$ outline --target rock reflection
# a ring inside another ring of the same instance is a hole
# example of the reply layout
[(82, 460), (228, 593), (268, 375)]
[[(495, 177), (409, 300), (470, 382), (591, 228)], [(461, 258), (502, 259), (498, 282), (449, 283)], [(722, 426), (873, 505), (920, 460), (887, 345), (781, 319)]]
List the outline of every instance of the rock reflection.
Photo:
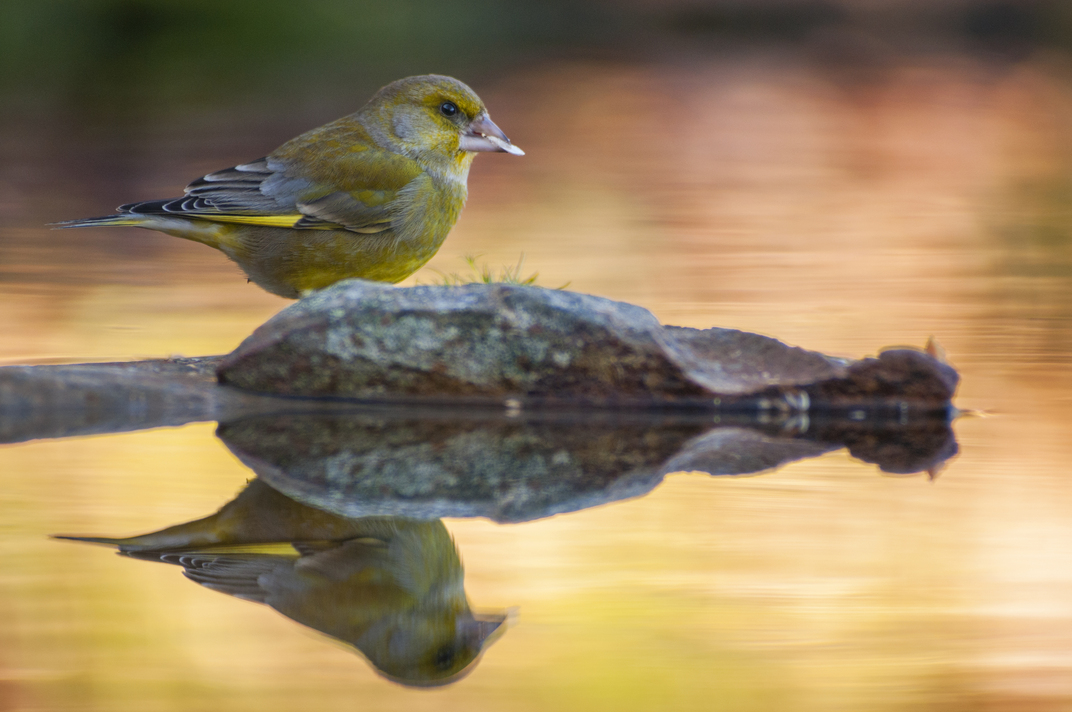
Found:
[(299, 504), (256, 479), (239, 496), (212, 516), (149, 534), (123, 539), (95, 537), (59, 537), (113, 545), (128, 556), (183, 566), (184, 576), (210, 589), (269, 606), (292, 619), (355, 647), (384, 677), (407, 686), (432, 686), (453, 683), (471, 670), (484, 649), (505, 630), (505, 613), (477, 614), (471, 610), (463, 588), (463, 570), (455, 543), (440, 520), (423, 521), (396, 517), (345, 518)]
[(715, 475), (752, 474), (845, 447), (855, 456), (891, 473), (935, 472), (958, 448), (947, 418), (908, 419), (895, 407), (870, 409), (855, 408), (839, 417), (811, 418), (801, 414), (769, 412), (748, 415), (672, 414), (589, 412), (494, 412), (366, 408), (350, 412), (253, 416), (220, 425), (216, 433), (241, 460), (273, 487), (301, 502), (347, 517), (394, 515), (422, 518), (482, 516), (500, 522), (526, 521), (645, 494), (655, 488), (668, 473), (694, 470)]
[(505, 630), (506, 613), (475, 614), (466, 599), (459, 554), (440, 516), (483, 516), (498, 521), (524, 521), (646, 494), (669, 473), (689, 470), (715, 475), (756, 473), (843, 447), (890, 473), (933, 472), (958, 449), (947, 418), (910, 418), (905, 410), (877, 401), (870, 409), (856, 408), (837, 417), (811, 418), (799, 412), (767, 410), (747, 415), (593, 411), (541, 412), (372, 406), (312, 412), (250, 416), (219, 424), (217, 435), (258, 475), (237, 498), (209, 517), (131, 538), (59, 537), (116, 546), (125, 556), (180, 565), (186, 577), (208, 588), (267, 605), (294, 620), (354, 646), (384, 676), (404, 685), (427, 686), (451, 683), (470, 671), (484, 649)]

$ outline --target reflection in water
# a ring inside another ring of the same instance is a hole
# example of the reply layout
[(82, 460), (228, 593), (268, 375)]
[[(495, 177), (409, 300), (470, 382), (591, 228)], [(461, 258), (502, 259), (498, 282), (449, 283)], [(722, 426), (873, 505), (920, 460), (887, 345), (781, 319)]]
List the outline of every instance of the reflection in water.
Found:
[(253, 416), (218, 426), (218, 436), (258, 475), (237, 498), (209, 517), (132, 538), (60, 537), (112, 545), (128, 556), (180, 565), (188, 578), (208, 588), (268, 605), (294, 620), (356, 647), (383, 676), (406, 685), (425, 686), (451, 683), (470, 671), (483, 650), (504, 631), (505, 614), (474, 615), (466, 598), (459, 552), (438, 516), (485, 516), (500, 520), (528, 520), (646, 494), (669, 472), (689, 470), (718, 474), (751, 474), (844, 446), (891, 472), (911, 472), (935, 468), (957, 451), (947, 419), (890, 420), (878, 412), (853, 411), (850, 418), (809, 421), (799, 414), (743, 416), (712, 426), (711, 415), (620, 413), (517, 413), (368, 407), (338, 412)]
[(132, 538), (62, 537), (114, 545), (129, 556), (181, 565), (186, 577), (208, 588), (269, 606), (292, 619), (356, 647), (381, 674), (404, 685), (427, 686), (451, 683), (470, 671), (483, 650), (504, 631), (505, 614), (474, 615), (464, 594), (462, 565), (455, 544), (441, 521), (419, 521), (396, 517), (341, 518), (292, 501), (256, 479), (235, 499), (211, 517)]
[(526, 521), (643, 495), (657, 487), (668, 473), (691, 471), (717, 475), (753, 474), (845, 447), (855, 456), (892, 473), (934, 472), (958, 451), (955, 438), (946, 417), (905, 418), (897, 408), (883, 410), (878, 404), (870, 411), (857, 407), (839, 418), (772, 412), (713, 416), (709, 413), (531, 412), (471, 411), (364, 407), (350, 411), (252, 416), (220, 424), (217, 433), (234, 454), (274, 488), (305, 503), (348, 517), (392, 514), (423, 518), (483, 516), (498, 522)]

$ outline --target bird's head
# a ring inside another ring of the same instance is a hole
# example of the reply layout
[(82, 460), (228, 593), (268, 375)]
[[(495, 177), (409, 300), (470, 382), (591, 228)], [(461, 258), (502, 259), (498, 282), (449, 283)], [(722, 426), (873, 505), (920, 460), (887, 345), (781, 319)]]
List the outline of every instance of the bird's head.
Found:
[(506, 631), (508, 615), (504, 613), (474, 614), (463, 601), (462, 608), (403, 612), (381, 623), (376, 629), (378, 636), (366, 636), (354, 644), (382, 676), (403, 685), (413, 687), (431, 687), (448, 685), (469, 674), (484, 651)]
[(456, 168), (467, 170), (476, 152), (505, 152), (517, 155), (524, 155), (491, 119), (483, 102), (467, 85), (450, 77), (435, 75), (423, 75), (398, 80), (382, 88), (360, 112), (368, 129), (393, 150), (417, 160), (429, 168), (441, 168), (452, 172)]

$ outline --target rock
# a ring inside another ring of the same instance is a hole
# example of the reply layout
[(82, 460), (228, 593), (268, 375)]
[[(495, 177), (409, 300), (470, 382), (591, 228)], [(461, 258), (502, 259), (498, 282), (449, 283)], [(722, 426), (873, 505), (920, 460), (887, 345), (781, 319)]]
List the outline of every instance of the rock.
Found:
[(771, 338), (728, 329), (701, 330), (662, 326), (650, 312), (637, 306), (572, 292), (503, 284), (400, 288), (350, 279), (310, 296), (273, 317), (220, 363), (220, 382), (249, 390), (293, 396), (325, 396), (371, 399), (395, 398), (510, 399), (606, 403), (710, 403), (712, 396), (741, 396), (773, 389), (787, 389), (845, 377), (851, 362), (792, 347)]
[[(137, 362), (66, 365), (14, 366), (0, 368), (0, 443), (19, 442), (32, 439), (115, 432), (181, 424), (195, 420), (215, 419), (219, 388), (214, 381), (218, 357), (163, 359)], [(249, 400), (250, 396), (234, 392), (242, 400)]]
[(352, 279), (315, 294), (278, 313), (228, 356), (60, 366), (16, 366), (0, 368), (0, 442), (122, 431), (202, 420), (227, 420), (281, 410), (323, 410), (349, 400), (412, 407), (422, 404), (459, 408), (491, 405), (520, 413), (543, 407), (695, 411), (742, 415), (762, 423), (817, 417), (848, 422), (896, 421), (903, 425), (922, 416), (947, 422), (956, 412), (951, 403), (958, 381), (957, 371), (928, 353), (904, 348), (884, 351), (878, 357), (852, 361), (792, 347), (768, 337), (729, 329), (701, 330), (662, 325), (641, 307), (576, 293), (508, 285), (397, 288)]

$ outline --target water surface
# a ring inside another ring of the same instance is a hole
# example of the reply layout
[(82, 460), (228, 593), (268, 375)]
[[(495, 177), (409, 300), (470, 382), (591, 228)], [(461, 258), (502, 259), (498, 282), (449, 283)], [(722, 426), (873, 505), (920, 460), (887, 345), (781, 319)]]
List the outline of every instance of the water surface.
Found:
[[(57, 532), (124, 537), (208, 516), (235, 496), (251, 476), (205, 423), (132, 433), (25, 443), (0, 447), (0, 709), (369, 709), (1062, 710), (1072, 704), (1072, 486), (1067, 476), (1072, 330), (1072, 88), (1061, 65), (1043, 57), (1010, 64), (954, 55), (878, 64), (848, 74), (778, 52), (637, 64), (574, 61), (536, 67), (477, 89), (526, 157), (481, 156), (472, 171), (469, 206), (438, 256), (411, 283), (466, 269), (461, 256), (474, 253), (493, 266), (523, 262), (544, 283), (642, 304), (668, 324), (745, 328), (830, 354), (857, 357), (936, 336), (963, 377), (956, 404), (992, 414), (954, 423), (961, 453), (937, 476), (892, 477), (839, 451), (750, 478), (674, 473), (644, 497), (524, 523), (501, 525), (482, 519), (445, 519), (465, 567), (465, 591), (474, 608), (511, 612), (511, 623), (467, 677), (448, 687), (416, 691), (384, 679), (351, 650), (265, 607), (198, 586), (172, 566), (119, 557), (107, 548), (50, 539)], [(250, 133), (225, 112), (196, 111), (152, 123), (80, 133), (57, 121), (13, 122), (4, 146), (0, 246), (0, 361), (11, 364), (223, 353), (287, 303), (252, 287), (217, 252), (142, 231), (48, 232), (45, 222), (109, 212), (118, 203), (172, 194), (197, 174), (256, 157), (296, 132), (334, 117), (306, 106)]]

